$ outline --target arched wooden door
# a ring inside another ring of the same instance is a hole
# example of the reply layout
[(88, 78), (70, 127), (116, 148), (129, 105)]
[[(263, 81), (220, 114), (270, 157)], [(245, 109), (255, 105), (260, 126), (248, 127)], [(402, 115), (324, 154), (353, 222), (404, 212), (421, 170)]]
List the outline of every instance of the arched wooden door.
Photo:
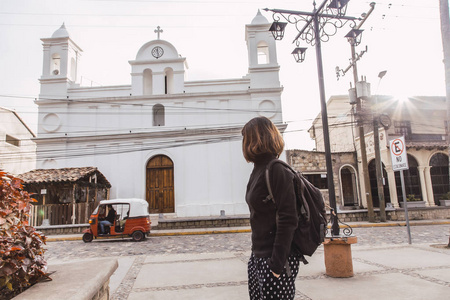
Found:
[(149, 204), (149, 213), (174, 213), (174, 178), (173, 161), (168, 157), (163, 155), (159, 155), (154, 157), (148, 162), (146, 170), (146, 199)]
[(355, 174), (352, 169), (349, 168), (349, 167), (345, 167), (341, 169), (341, 177), (342, 193), (342, 197), (344, 201), (344, 206), (356, 206), (358, 205), (358, 201), (356, 185), (356, 179)]

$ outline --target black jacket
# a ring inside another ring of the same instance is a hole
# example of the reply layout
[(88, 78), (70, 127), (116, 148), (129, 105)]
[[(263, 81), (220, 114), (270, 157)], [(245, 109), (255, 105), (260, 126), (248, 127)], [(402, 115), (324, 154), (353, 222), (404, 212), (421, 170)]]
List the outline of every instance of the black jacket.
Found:
[(114, 224), (114, 220), (115, 220), (116, 213), (114, 209), (110, 209), (107, 216), (106, 216), (105, 220), (109, 221), (112, 224)]
[[(296, 200), (293, 181), (294, 177), (291, 171), (287, 169), (281, 164), (274, 164), (271, 171), (271, 187), (276, 205), (271, 200), (264, 204), (263, 200), (269, 195), (265, 179), (265, 172), (267, 164), (276, 157), (272, 155), (265, 155), (256, 161), (247, 186), (246, 201), (250, 210), (250, 221), (252, 232), (252, 251), (256, 257), (265, 258), (269, 258), (268, 263), (272, 271), (278, 274), (282, 272), (287, 258), (291, 252), (291, 246), (294, 232), (297, 226), (298, 219), (296, 209)], [(278, 209), (278, 225), (275, 217)]]

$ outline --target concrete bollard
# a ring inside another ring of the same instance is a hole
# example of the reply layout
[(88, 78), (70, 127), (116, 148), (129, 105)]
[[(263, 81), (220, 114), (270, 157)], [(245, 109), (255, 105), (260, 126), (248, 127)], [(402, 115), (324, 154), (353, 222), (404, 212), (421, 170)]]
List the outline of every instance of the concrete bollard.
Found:
[(326, 271), (326, 275), (337, 278), (345, 278), (354, 276), (353, 269), (351, 249), (351, 245), (357, 242), (357, 236), (352, 236), (350, 237), (326, 237), (323, 243), (324, 247), (324, 254)]

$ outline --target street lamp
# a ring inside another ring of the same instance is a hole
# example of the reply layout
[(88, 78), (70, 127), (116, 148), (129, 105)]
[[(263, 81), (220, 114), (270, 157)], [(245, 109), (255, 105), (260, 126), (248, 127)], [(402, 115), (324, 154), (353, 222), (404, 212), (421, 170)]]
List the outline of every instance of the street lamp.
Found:
[(345, 36), (351, 45), (358, 46), (361, 42), (362, 38), (362, 34), (363, 30), (359, 29), (353, 29)]
[[(387, 70), (381, 71), (378, 75), (379, 79), (378, 86), (376, 91), (375, 100), (375, 111), (373, 119), (373, 125), (374, 147), (375, 157), (377, 186), (379, 203), (380, 213), (380, 222), (386, 222), (385, 201), (384, 195), (383, 178), (383, 172), (381, 156), (380, 148), (379, 135), (379, 129), (380, 115), (378, 111), (378, 90), (380, 83), (382, 79), (386, 74)], [(386, 123), (387, 122), (381, 123), (385, 128), (386, 136), (387, 134), (387, 129), (389, 129), (385, 127)], [(386, 139), (388, 140), (387, 136)]]
[(340, 16), (344, 16), (346, 13), (347, 5), (350, 0), (332, 0), (328, 7), (337, 15)]
[(299, 63), (303, 62), (305, 58), (305, 53), (307, 49), (308, 48), (302, 47), (296, 47), (291, 54), (293, 55), (296, 62)]
[[(327, 110), (326, 104), (324, 80), (321, 47), (321, 42), (327, 42), (329, 38), (337, 33), (337, 30), (349, 23), (351, 28), (356, 27), (356, 21), (362, 19), (345, 15), (349, 0), (325, 0), (316, 8), (316, 1), (312, 2), (314, 7), (312, 12), (295, 11), (276, 9), (263, 9), (273, 13), (273, 18), (274, 22), (269, 30), (274, 34), (275, 39), (280, 40), (284, 34), (279, 32), (278, 29), (284, 29), (285, 25), (279, 25), (284, 23), (279, 22), (281, 18), (296, 26), (298, 33), (293, 42), (299, 43), (299, 39), (304, 41), (312, 46), (315, 46), (316, 52), (319, 87), (322, 119), (325, 153), (327, 173), (327, 179), (330, 205), (332, 209), (331, 216), (331, 220), (332, 226), (331, 230), (332, 236), (339, 236), (339, 221), (335, 212), (337, 212), (336, 199), (334, 184), (332, 163), (329, 134)], [(297, 55), (296, 60), (300, 61), (304, 60), (305, 49), (301, 50), (294, 50), (293, 55)]]
[(284, 36), (285, 28), (287, 25), (287, 23), (285, 22), (281, 22), (275, 21), (275, 23), (274, 21), (269, 29), (274, 37), (275, 40), (282, 40)]

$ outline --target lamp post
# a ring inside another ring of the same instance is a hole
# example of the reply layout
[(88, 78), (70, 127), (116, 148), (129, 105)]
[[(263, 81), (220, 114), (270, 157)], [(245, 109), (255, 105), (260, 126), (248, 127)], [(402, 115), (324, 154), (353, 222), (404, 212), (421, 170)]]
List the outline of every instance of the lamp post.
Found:
[[(362, 99), (368, 100), (370, 97), (370, 85), (363, 81), (358, 81), (358, 77), (357, 62), (367, 50), (367, 48), (359, 54), (356, 53), (356, 46), (360, 45), (363, 30), (360, 29), (363, 24), (374, 10), (375, 4), (373, 1), (370, 5), (370, 9), (358, 25), (354, 26), (350, 32), (345, 36), (350, 44), (351, 48), (351, 57), (352, 55), (351, 63), (345, 70), (339, 70), (338, 66), (336, 69), (338, 80), (341, 72), (342, 71), (343, 76), (352, 67), (355, 88), (350, 90), (351, 105), (356, 104), (357, 121), (361, 155), (361, 161), (364, 186), (368, 212), (368, 218), (369, 222), (375, 222), (375, 215), (373, 205), (368, 168), (364, 128), (364, 116), (362, 106)], [(384, 208), (382, 210), (382, 215), (385, 215)]]
[[(345, 15), (349, 0), (324, 0), (317, 8), (315, 0), (313, 3), (314, 8), (312, 12), (296, 11), (277, 9), (263, 9), (273, 13), (274, 22), (269, 29), (277, 40), (281, 40), (284, 35), (284, 29), (288, 23), (294, 24), (298, 31), (298, 33), (293, 42), (298, 48), (301, 39), (312, 46), (315, 46), (316, 54), (321, 110), (325, 152), (327, 173), (327, 178), (330, 206), (332, 207), (331, 220), (332, 224), (331, 231), (332, 236), (339, 236), (339, 221), (336, 214), (337, 210), (333, 174), (329, 134), (328, 121), (325, 92), (321, 46), (321, 42), (327, 42), (331, 36), (336, 34), (338, 29), (343, 27), (349, 22), (351, 27), (356, 27), (356, 21), (362, 19)], [(299, 50), (295, 53), (301, 52), (304, 58), (295, 61), (300, 62), (304, 60), (305, 50)], [(281, 18), (288, 22), (280, 22)]]

